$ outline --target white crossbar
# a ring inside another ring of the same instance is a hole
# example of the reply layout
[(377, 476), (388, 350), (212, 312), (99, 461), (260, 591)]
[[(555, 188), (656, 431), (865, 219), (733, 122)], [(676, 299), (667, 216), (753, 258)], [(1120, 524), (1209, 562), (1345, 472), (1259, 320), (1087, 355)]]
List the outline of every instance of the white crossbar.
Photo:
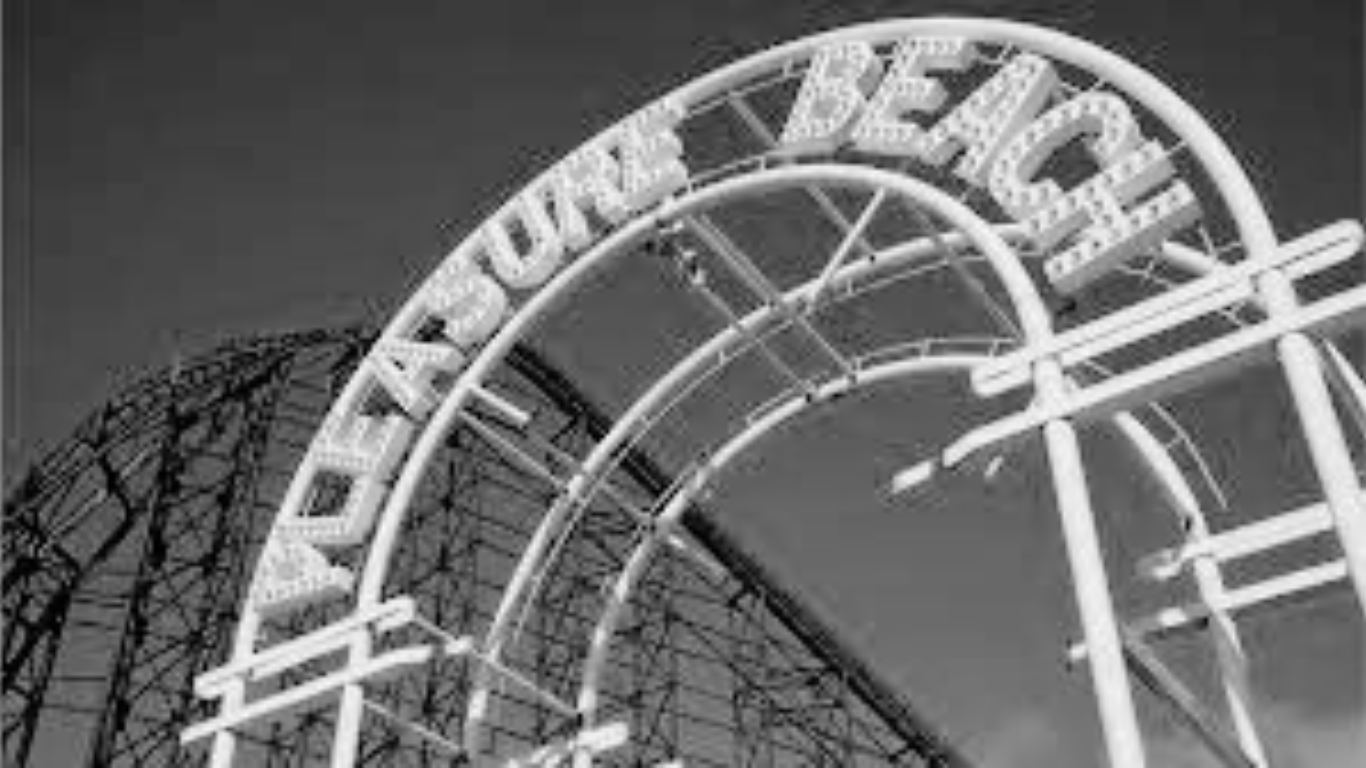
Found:
[(194, 682), (195, 694), (204, 699), (220, 696), (228, 682), (238, 678), (265, 678), (345, 646), (358, 632), (374, 626), (381, 632), (390, 631), (411, 622), (416, 615), (416, 606), (411, 597), (397, 597), (367, 609), (362, 609), (337, 621), (298, 637), (199, 675)]
[(1034, 407), (972, 430), (946, 449), (943, 458), (945, 466), (953, 466), (979, 453), (999, 450), (1057, 419), (1092, 421), (1169, 395), (1217, 378), (1270, 353), (1271, 345), (1282, 336), (1315, 330), (1326, 335), (1352, 323), (1359, 323), (1366, 314), (1366, 286), (1359, 286), (1303, 307), (1292, 313), (1254, 325), (1074, 392), (1063, 403), (1050, 407)]
[[(1209, 618), (1215, 609), (1230, 613), (1254, 609), (1267, 609), (1292, 597), (1327, 589), (1348, 579), (1346, 561), (1339, 559), (1303, 569), (1227, 592), (1214, 606), (1192, 603), (1165, 609), (1142, 619), (1133, 625), (1134, 634), (1141, 639), (1164, 635), (1188, 628)], [(1068, 660), (1074, 663), (1087, 656), (1086, 644), (1079, 642), (1070, 645), (1067, 652)]]
[(1033, 364), (1044, 358), (1057, 355), (1064, 366), (1070, 366), (1140, 341), (1250, 298), (1254, 295), (1253, 279), (1271, 270), (1283, 268), (1294, 277), (1304, 276), (1340, 263), (1361, 250), (1363, 233), (1356, 222), (1342, 222), (1323, 228), (1284, 245), (1272, 254), (1241, 262), (1059, 335), (1040, 344), (1022, 348), (984, 363), (972, 372), (974, 390), (981, 396), (993, 396), (1027, 384)]
[(410, 667), (422, 664), (430, 659), (435, 649), (429, 646), (398, 649), (310, 681), (227, 712), (216, 718), (198, 723), (187, 728), (181, 733), (181, 744), (190, 744), (226, 730), (235, 730), (254, 723), (274, 721), (295, 711), (332, 700), (343, 687), (369, 680), (389, 678)]
[(1138, 566), (1141, 574), (1150, 579), (1161, 581), (1169, 580), (1179, 574), (1184, 567), (1201, 557), (1209, 557), (1221, 562), (1228, 562), (1297, 540), (1332, 530), (1334, 521), (1326, 504), (1321, 503), (1292, 511), (1203, 538), (1190, 541), (1180, 547), (1162, 550), (1142, 559)]

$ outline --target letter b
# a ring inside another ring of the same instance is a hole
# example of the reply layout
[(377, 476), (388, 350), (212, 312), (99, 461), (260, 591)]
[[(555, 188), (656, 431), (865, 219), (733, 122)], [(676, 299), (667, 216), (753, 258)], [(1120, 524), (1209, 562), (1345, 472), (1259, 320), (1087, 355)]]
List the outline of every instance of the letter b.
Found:
[(814, 56), (780, 139), (781, 149), (790, 153), (831, 151), (847, 138), (855, 123), (854, 119), (881, 75), (881, 64), (872, 46), (865, 42), (855, 41), (824, 47)]

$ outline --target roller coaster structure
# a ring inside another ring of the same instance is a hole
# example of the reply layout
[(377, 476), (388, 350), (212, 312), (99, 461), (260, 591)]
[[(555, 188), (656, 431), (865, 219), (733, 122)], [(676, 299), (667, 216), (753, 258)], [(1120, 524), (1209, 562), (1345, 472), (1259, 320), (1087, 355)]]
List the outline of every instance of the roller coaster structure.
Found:
[[(194, 694), (194, 676), (227, 657), (240, 604), (284, 482), (329, 402), (373, 340), (373, 331), (339, 329), (233, 342), (137, 383), (92, 416), (23, 478), (6, 500), (4, 757), (7, 765), (169, 766), (198, 764), (202, 757), (179, 743), (180, 730), (211, 712)], [(685, 521), (688, 538), (705, 558), (669, 556), (641, 593), (646, 603), (627, 633), (634, 648), (621, 695), (639, 716), (632, 723), (646, 754), (686, 754), (701, 764), (764, 764), (775, 759), (918, 766), (926, 756), (942, 755), (942, 765), (964, 764), (948, 742), (842, 643), (835, 633), (698, 507)], [(477, 432), (461, 428), (446, 441), (442, 471), (424, 491), (403, 579), (427, 613), (453, 623), (486, 620), (512, 555), (524, 541), (550, 485)], [(530, 627), (528, 667), (538, 679), (564, 679), (583, 650), (571, 641), (599, 593), (599, 581), (619, 565), (628, 528), (606, 516), (566, 548), (567, 565), (555, 587), (558, 609)], [(605, 433), (608, 423), (596, 407), (536, 353), (519, 348), (503, 385), (532, 408), (549, 437), (541, 456), (549, 464)], [(278, 728), (252, 747), (255, 764), (286, 766), (325, 760), (331, 743), (326, 720), (311, 720), (300, 727)], [(389, 691), (398, 710), (410, 705), (434, 726), (458, 724), (463, 712), (462, 679), (436, 676)], [(450, 756), (383, 722), (365, 735), (365, 765), (446, 765)], [(514, 695), (508, 699), (526, 710), (503, 738), (530, 743), (554, 737), (555, 715), (537, 701)], [(670, 479), (642, 453), (627, 461), (625, 477), (642, 492), (659, 493)]]

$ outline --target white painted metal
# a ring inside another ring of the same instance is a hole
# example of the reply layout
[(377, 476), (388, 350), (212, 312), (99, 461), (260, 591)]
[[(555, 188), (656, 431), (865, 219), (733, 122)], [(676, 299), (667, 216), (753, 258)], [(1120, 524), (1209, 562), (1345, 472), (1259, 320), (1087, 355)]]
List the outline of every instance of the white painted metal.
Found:
[[(593, 723), (599, 698), (599, 679), (607, 663), (611, 639), (636, 582), (644, 572), (660, 541), (665, 540), (676, 531), (682, 514), (709, 485), (713, 485), (727, 466), (790, 420), (852, 390), (884, 384), (905, 377), (970, 370), (988, 358), (974, 355), (928, 355), (929, 345), (906, 347), (917, 351), (909, 357), (862, 369), (856, 379), (837, 377), (818, 385), (810, 396), (791, 393), (776, 404), (760, 406), (758, 417), (746, 419), (744, 428), (718, 448), (706, 452), (706, 458), (667, 496), (668, 502), (658, 516), (652, 534), (632, 552), (611, 591), (609, 601), (594, 632), (580, 690), (578, 708), (585, 723)], [(1185, 499), (1184, 514), (1204, 522), (1190, 489), (1161, 446), (1139, 422), (1128, 414), (1117, 415), (1115, 423), (1170, 497)], [(1238, 728), (1241, 750), (1255, 766), (1266, 764), (1256, 733)], [(1244, 699), (1234, 699), (1235, 712), (1245, 710)], [(990, 339), (983, 346), (993, 346)]]
[(1020, 350), (988, 362), (973, 377), (974, 387), (980, 395), (995, 395), (1027, 382), (1030, 366), (1047, 357), (1057, 356), (1065, 366), (1071, 366), (1151, 337), (1192, 320), (1218, 311), (1252, 296), (1254, 288), (1251, 281), (1272, 270), (1282, 268), (1296, 277), (1303, 277), (1336, 265), (1361, 251), (1363, 239), (1362, 227), (1355, 222), (1341, 222), (1284, 245), (1274, 254), (1241, 262), (1113, 313), (1056, 337), (1050, 343)]
[[(1144, 768), (1146, 758), (1136, 713), (1127, 681), (1126, 667), (1102, 552), (1091, 506), (1083, 462), (1073, 425), (1070, 420), (1060, 415), (1045, 421), (1043, 428), (1058, 510), (1061, 518), (1074, 591), (1084, 635), (1089, 649), (1092, 682), (1098, 703), (1108, 754), (1114, 768)], [(1060, 365), (1055, 360), (1045, 360), (1035, 365), (1035, 385), (1040, 408), (1061, 412), (1072, 397)]]
[[(1361, 614), (1366, 619), (1366, 503), (1347, 444), (1331, 400), (1318, 351), (1301, 328), (1295, 328), (1277, 339), (1277, 351), (1298, 413), (1301, 430), (1308, 444), (1316, 473), (1334, 520)], [(1282, 318), (1307, 316), (1335, 299), (1357, 295), (1358, 309), (1366, 308), (1366, 285), (1301, 310), (1292, 284), (1286, 277), (1274, 271), (1260, 276), (1259, 285), (1273, 322)]]
[[(1024, 438), (1050, 420), (1062, 417), (1090, 421), (1208, 382), (1258, 358), (1268, 356), (1288, 338), (1305, 338), (1300, 333), (1312, 329), (1328, 334), (1366, 318), (1366, 285), (1330, 297), (1299, 310), (1240, 330), (1089, 387), (1063, 403), (1051, 407), (1042, 405), (971, 430), (944, 451), (943, 462), (950, 466)], [(1316, 377), (1324, 404), (1331, 408), (1317, 358), (1305, 358), (1297, 378)], [(1339, 456), (1351, 469), (1345, 443), (1320, 434), (1325, 450), (1342, 448)], [(1343, 437), (1338, 427), (1336, 438)]]
[[(982, 307), (993, 319), (1001, 329), (1018, 338), (1020, 334), (1017, 326), (1010, 316), (961, 262), (956, 253), (948, 251), (949, 262), (956, 275)], [(863, 255), (871, 255), (874, 251), (858, 223), (851, 224), (823, 190), (808, 186), (805, 191), (813, 199), (824, 216), (833, 223), (848, 237), (851, 246), (856, 246)], [(742, 95), (734, 95), (726, 101), (768, 151), (777, 153), (781, 157), (779, 142), (772, 131), (748, 104)], [(905, 208), (913, 214), (923, 217), (923, 212), (902, 200)], [(882, 193), (878, 193), (877, 204), (870, 204), (867, 212), (873, 212), (880, 206)], [(927, 236), (934, 231), (931, 227), (925, 227)], [(788, 163), (792, 158), (785, 158)], [(836, 263), (832, 257), (831, 264)]]
[(1343, 353), (1332, 342), (1325, 342), (1324, 347), (1328, 357), (1331, 384), (1339, 391), (1341, 400), (1353, 419), (1360, 437), (1366, 440), (1366, 384), (1363, 380), (1360, 372), (1355, 369)]
[(366, 710), (379, 716), (399, 728), (415, 735), (427, 742), (436, 746), (456, 758), (462, 757), (464, 753), (462, 748), (442, 735), (411, 721), (372, 701), (366, 700), (362, 703)]
[(1333, 520), (1326, 504), (1316, 504), (1215, 534), (1194, 539), (1177, 549), (1163, 550), (1140, 561), (1139, 570), (1151, 579), (1164, 581), (1175, 577), (1185, 568), (1201, 558), (1210, 558), (1220, 562), (1228, 562), (1297, 540), (1333, 530)]
[(847, 375), (852, 371), (848, 361), (799, 309), (787, 304), (777, 289), (764, 275), (754, 262), (718, 227), (701, 215), (683, 218), (686, 224), (716, 255), (720, 257), (753, 292), (763, 301), (774, 305), (789, 321), (803, 332), (821, 352)]
[(345, 645), (356, 632), (372, 630), (388, 631), (406, 624), (416, 616), (416, 608), (412, 598), (398, 597), (375, 606), (369, 610), (356, 612), (303, 637), (284, 642), (251, 656), (201, 675), (195, 679), (196, 694), (204, 698), (213, 697), (223, 690), (229, 681), (239, 679), (262, 679), (333, 651)]
[(188, 744), (209, 736), (254, 724), (275, 720), (301, 708), (316, 706), (346, 688), (364, 680), (381, 680), (427, 662), (435, 650), (427, 645), (422, 647), (397, 649), (367, 660), (364, 664), (345, 667), (337, 671), (290, 689), (276, 696), (250, 704), (217, 718), (190, 726), (182, 733), (181, 741)]
[[(1324, 382), (1319, 355), (1303, 332), (1317, 324), (1353, 318), (1366, 303), (1360, 288), (1308, 308), (1298, 308), (1289, 278), (1273, 272), (1258, 276), (1256, 301), (1270, 314), (1268, 321), (1175, 362), (1169, 360), (1078, 392), (1069, 392), (1058, 361), (1044, 356), (1033, 365), (1040, 406), (973, 434), (945, 458), (951, 464), (1004, 439), (1044, 431), (1088, 649), (1092, 649), (1092, 673), (1112, 765), (1139, 768), (1144, 760), (1072, 422), (1113, 414), (1165, 391), (1164, 377), (1206, 377), (1211, 358), (1233, 359), (1273, 342), (1277, 349), (1359, 594), (1366, 597), (1366, 520), (1359, 487)], [(881, 170), (831, 165), (766, 168), (763, 160), (736, 168), (743, 173), (686, 192), (623, 224), (534, 293), (469, 363), (417, 437), (379, 517), (356, 595), (358, 613), (376, 609), (406, 508), (444, 435), (473, 397), (488, 400), (480, 384), (516, 340), (609, 259), (645, 238), (656, 226), (737, 198), (787, 186), (856, 185), (926, 208), (948, 224), (948, 231), (902, 249), (899, 256), (843, 267), (832, 257), (836, 274), (806, 285), (806, 309), (826, 293), (837, 294), (948, 245), (950, 251), (967, 242), (979, 249), (1007, 293), (1031, 356), (1053, 342), (1046, 310), (1017, 259), (995, 231), (961, 205), (917, 181)], [(767, 51), (702, 78), (670, 94), (679, 104), (699, 110), (720, 99), (744, 106), (735, 89), (806, 58), (823, 45), (854, 39), (880, 43), (911, 35), (961, 35), (1012, 45), (1064, 61), (1122, 89), (1177, 135), (1181, 146), (1204, 168), (1236, 224), (1240, 240), (1253, 263), (1276, 257), (1276, 237), (1243, 171), (1221, 141), (1189, 106), (1146, 72), (1090, 44), (1035, 26), (973, 19), (928, 19), (878, 23), (819, 35)], [(631, 442), (695, 383), (743, 349), (754, 334), (793, 320), (791, 313), (763, 310), (743, 319), (689, 356), (632, 407), (568, 482), (563, 496), (547, 514), (517, 568), (486, 641), (465, 729), (465, 746), (477, 751), (493, 678), (503, 676), (498, 659), (536, 572), (543, 567), (552, 541), (571, 518), (572, 509), (596, 491), (615, 451)], [(363, 680), (400, 662), (392, 653), (372, 659), (368, 632), (351, 636), (347, 669), (268, 700), (246, 703), (244, 678), (233, 675), (213, 689), (221, 694), (223, 716), (186, 731), (187, 738), (214, 735), (212, 765), (227, 768), (234, 752), (233, 726), (261, 713), (269, 715), (337, 693), (341, 699), (333, 766), (352, 766), (364, 707)], [(1246, 591), (1223, 594), (1213, 564), (1202, 558), (1194, 565), (1206, 607), (1189, 610), (1220, 613), (1347, 574), (1344, 564), (1250, 595)], [(261, 616), (248, 609), (239, 627), (231, 669), (252, 669)], [(1205, 254), (1170, 243), (1162, 248), (1164, 257), (1196, 273), (1227, 270)], [(385, 335), (407, 326), (416, 311), (411, 303), (392, 322)], [(706, 485), (701, 471), (678, 492), (681, 498)], [(1244, 717), (1239, 727), (1243, 750), (1255, 757), (1245, 732), (1250, 727)], [(308, 489), (296, 480), (286, 498), (296, 500)], [(866, 248), (855, 227), (842, 222), (852, 241)], [(355, 398), (358, 380), (352, 380), (341, 399)], [(1236, 650), (1236, 634), (1228, 621), (1229, 647)], [(472, 250), (472, 240), (461, 245), (456, 255)]]
[[(1202, 558), (1194, 561), (1192, 568), (1200, 600), (1209, 608), (1209, 632), (1220, 673), (1220, 686), (1242, 752), (1259, 768), (1266, 768), (1269, 763), (1255, 720), (1252, 691), (1248, 676), (1248, 667), (1238, 629), (1229, 611), (1222, 608), (1227, 591), (1218, 563)], [(1209, 536), (1207, 517), (1190, 485), (1165, 449), (1133, 415), (1125, 413), (1116, 416), (1113, 423), (1135, 452), (1137, 458), (1153, 476), (1167, 506), (1177, 516), (1180, 528), (1187, 530), (1190, 541), (1201, 541)]]
[(1123, 641), (1126, 658), (1139, 679), (1170, 709), (1189, 726), (1190, 730), (1204, 743), (1221, 763), (1229, 768), (1253, 768), (1265, 764), (1264, 758), (1260, 763), (1236, 741), (1234, 735), (1227, 732), (1215, 717), (1190, 690), (1173, 670), (1162, 661), (1160, 656), (1141, 639), (1126, 632)]
[[(695, 209), (704, 210), (739, 189), (833, 183), (863, 186), (874, 191), (886, 188), (889, 194), (906, 196), (939, 214), (974, 243), (992, 266), (1022, 315), (1025, 327), (1047, 331), (1047, 316), (1030, 280), (994, 229), (940, 191), (913, 179), (877, 169), (814, 165), (803, 165), (775, 169), (723, 182), (690, 198), (682, 198), (668, 211), (670, 218), (683, 219)], [(571, 514), (571, 508), (585, 498), (605, 463), (631, 434), (635, 420), (655, 409), (674, 387), (706, 359), (695, 354), (688, 361), (698, 361), (696, 366), (681, 366), (659, 380), (652, 392), (636, 402), (585, 460), (582, 472), (570, 479), (566, 492), (545, 516), (510, 580), (487, 636), (486, 654), (496, 661), (513, 623), (514, 612), (523, 605), (534, 573), (552, 542)], [(472, 751), (477, 751), (489, 702), (487, 674), (476, 677), (465, 738)], [(562, 281), (588, 265), (615, 252), (610, 238), (585, 255), (556, 279)], [(776, 306), (768, 305), (755, 320), (783, 316)], [(810, 303), (795, 296), (781, 304), (809, 307)], [(870, 262), (860, 262), (848, 269), (869, 272)], [(743, 331), (751, 325), (744, 319), (733, 327)], [(437, 413), (437, 420), (450, 404), (449, 399)], [(808, 283), (805, 290), (812, 290), (816, 285)]]
[(625, 744), (629, 735), (629, 727), (623, 723), (612, 723), (604, 726), (587, 729), (563, 741), (540, 748), (526, 755), (515, 757), (502, 764), (502, 768), (550, 768), (557, 765), (562, 765), (565, 758), (573, 758), (575, 768), (581, 765), (579, 758), (584, 755), (589, 756), (619, 748)]
[(479, 402), (487, 406), (509, 423), (518, 427), (524, 427), (530, 422), (531, 416), (523, 409), (515, 405), (506, 398), (485, 387), (476, 385), (472, 388), (471, 393), (477, 398)]
[[(1149, 639), (1196, 628), (1216, 609), (1229, 613), (1252, 613), (1256, 610), (1268, 610), (1293, 598), (1300, 598), (1320, 594), (1349, 581), (1347, 563), (1341, 559), (1335, 559), (1242, 587), (1228, 590), (1221, 599), (1214, 603), (1193, 602), (1166, 609), (1140, 619), (1130, 626), (1140, 638)], [(1073, 661), (1085, 658), (1090, 652), (1083, 641), (1069, 645), (1068, 658)]]
[(677, 529), (683, 513), (734, 461), (786, 423), (808, 410), (850, 391), (916, 376), (965, 372), (984, 358), (980, 355), (932, 356), (925, 354), (926, 347), (907, 347), (916, 351), (903, 359), (891, 361), (862, 370), (856, 379), (837, 377), (821, 383), (810, 396), (789, 396), (779, 403), (763, 410), (761, 416), (748, 420), (744, 427), (714, 450), (708, 451), (705, 459), (679, 480), (656, 519), (652, 535), (643, 539), (631, 553), (612, 588), (609, 601), (594, 631), (580, 689), (578, 709), (585, 722), (593, 722), (599, 700), (598, 686), (607, 661), (611, 638), (622, 616), (635, 584), (644, 573), (661, 539)]
[(817, 299), (823, 294), (830, 282), (863, 237), (868, 227), (879, 211), (886, 198), (886, 190), (878, 190), (865, 206), (859, 217), (848, 229), (839, 245), (832, 253), (820, 274), (814, 295)]

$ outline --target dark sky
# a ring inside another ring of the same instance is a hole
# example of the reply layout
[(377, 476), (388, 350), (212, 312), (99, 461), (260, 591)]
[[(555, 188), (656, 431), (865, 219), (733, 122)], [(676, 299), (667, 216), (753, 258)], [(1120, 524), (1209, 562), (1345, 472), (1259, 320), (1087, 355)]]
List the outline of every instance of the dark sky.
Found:
[[(443, 251), (544, 165), (655, 95), (770, 43), (868, 18), (946, 12), (1002, 15), (1049, 24), (1100, 43), (1148, 67), (1199, 108), (1245, 162), (1283, 237), (1362, 212), (1362, 6), (1358, 0), (1307, 3), (1176, 0), (1133, 2), (887, 2), (563, 0), (352, 2), (44, 2), (6, 3), (5, 74), (5, 461), (10, 472), (48, 449), (111, 393), (173, 357), (236, 335), (385, 318), (438, 261)], [(1022, 564), (1058, 556), (1054, 523), (1043, 514), (1012, 518), (1008, 503), (972, 497), (999, 519), (943, 523), (917, 546), (943, 580), (908, 580), (896, 565), (910, 553), (888, 549), (878, 522), (854, 533), (829, 517), (797, 513), (795, 529), (754, 496), (783, 478), (782, 501), (805, 495), (809, 509), (853, 490), (833, 481), (802, 486), (813, 454), (840, 450), (843, 436), (799, 434), (774, 454), (766, 482), (738, 482), (732, 502), (769, 509), (744, 525), (796, 573), (809, 556), (823, 559), (824, 569), (802, 580), (899, 682), (934, 695), (950, 727), (1003, 766), (1085, 765), (1095, 734), (1073, 723), (1084, 705), (1082, 678), (1038, 673), (1012, 657), (1011, 641), (1031, 660), (1053, 654), (1071, 615), (1058, 568)], [(1286, 685), (1274, 705), (1293, 741), (1349, 738), (1339, 724), (1361, 700), (1337, 684), (1328, 712), (1308, 705), (1308, 692)], [(934, 551), (953, 546), (981, 556), (980, 574)], [(918, 623), (901, 617), (918, 598), (933, 618)], [(1051, 591), (1062, 601), (1037, 611), (1029, 597)], [(986, 525), (993, 526), (994, 543), (979, 550)], [(914, 628), (922, 646), (904, 647)]]
[(57, 439), (115, 388), (182, 351), (236, 334), (384, 316), (438, 258), (446, 236), (465, 232), (543, 165), (652, 96), (768, 43), (870, 17), (979, 9), (1051, 23), (1104, 44), (1151, 68), (1195, 103), (1242, 154), (1281, 228), (1288, 234), (1361, 211), (1361, 12), (1354, 0), (1313, 3), (1314, 12), (1288, 11), (1281, 2), (1004, 3), (784, 2), (757, 0), (710, 2), (507, 0), (484, 4), (413, 0), (392, 7), (353, 2), (306, 3), (104, 2), (7, 3), (5, 291), (7, 458), (28, 458)]

